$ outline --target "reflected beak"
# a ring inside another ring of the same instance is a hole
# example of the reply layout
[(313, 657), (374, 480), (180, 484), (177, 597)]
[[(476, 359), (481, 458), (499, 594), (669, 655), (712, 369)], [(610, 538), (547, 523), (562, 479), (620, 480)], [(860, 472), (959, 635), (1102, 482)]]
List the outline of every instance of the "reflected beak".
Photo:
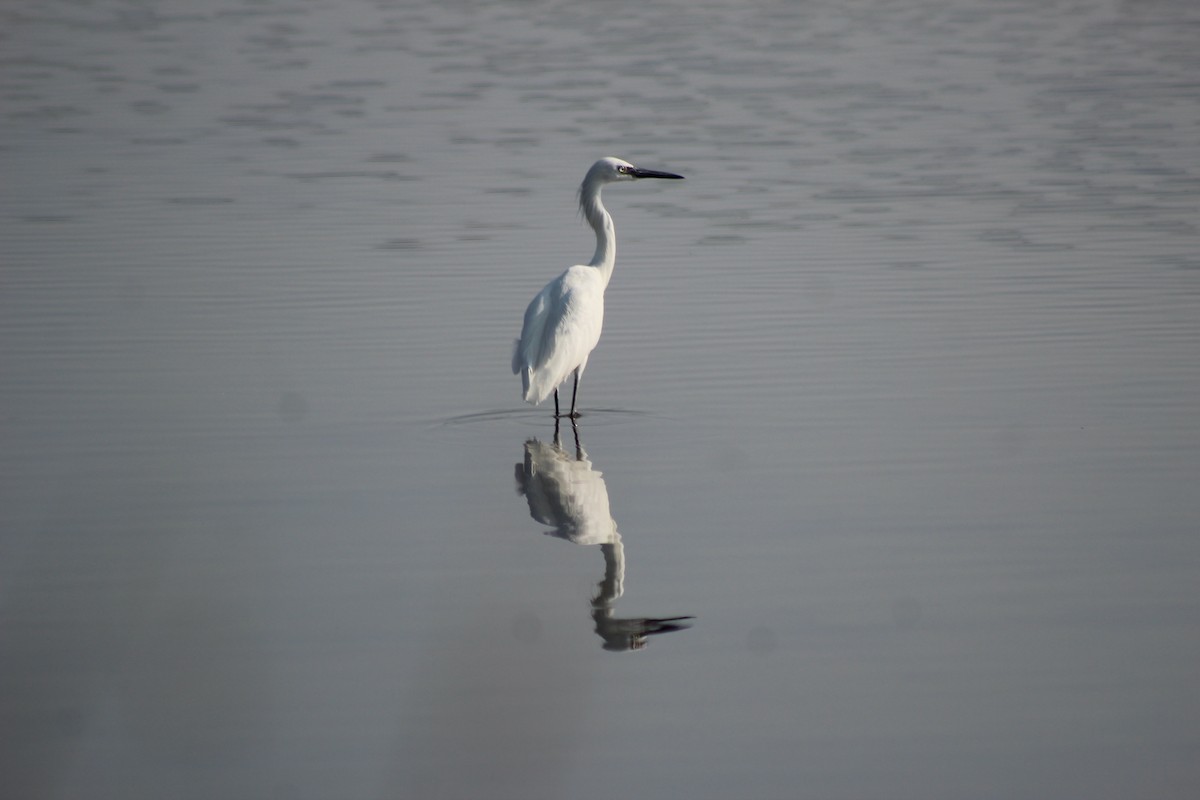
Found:
[(635, 167), (630, 174), (635, 178), (679, 179), (684, 179), (684, 176), (667, 172), (637, 168)]

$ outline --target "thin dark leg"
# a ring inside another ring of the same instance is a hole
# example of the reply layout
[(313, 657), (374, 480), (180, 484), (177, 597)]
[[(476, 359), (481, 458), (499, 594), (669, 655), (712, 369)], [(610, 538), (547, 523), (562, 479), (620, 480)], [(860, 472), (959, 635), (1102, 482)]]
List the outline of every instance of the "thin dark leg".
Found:
[(573, 419), (577, 419), (580, 415), (577, 409), (577, 400), (579, 380), (579, 371), (577, 368), (575, 372), (572, 402), (570, 417)]
[(561, 448), (561, 442), (559, 418), (556, 414), (555, 420), (554, 435), (553, 443), (555, 447)]
[(554, 416), (556, 420), (560, 417), (559, 403), (557, 387), (554, 391), (555, 412)]

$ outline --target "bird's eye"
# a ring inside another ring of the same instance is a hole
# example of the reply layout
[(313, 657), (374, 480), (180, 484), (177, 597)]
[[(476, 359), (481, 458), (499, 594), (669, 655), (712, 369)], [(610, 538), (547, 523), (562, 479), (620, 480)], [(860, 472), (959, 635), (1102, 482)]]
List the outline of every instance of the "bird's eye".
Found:
[(617, 168), (620, 173), (626, 174), (630, 172), (630, 167), (623, 165), (621, 165)]

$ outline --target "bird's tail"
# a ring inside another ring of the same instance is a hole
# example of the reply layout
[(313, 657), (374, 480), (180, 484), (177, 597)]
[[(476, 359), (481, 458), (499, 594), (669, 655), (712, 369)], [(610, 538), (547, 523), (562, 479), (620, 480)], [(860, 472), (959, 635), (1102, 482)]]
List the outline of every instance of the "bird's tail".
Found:
[(544, 391), (535, 381), (532, 367), (526, 364), (521, 351), (521, 344), (518, 338), (514, 343), (512, 362), (512, 373), (521, 375), (522, 385), (522, 396), (525, 402), (535, 405), (540, 404), (549, 393)]

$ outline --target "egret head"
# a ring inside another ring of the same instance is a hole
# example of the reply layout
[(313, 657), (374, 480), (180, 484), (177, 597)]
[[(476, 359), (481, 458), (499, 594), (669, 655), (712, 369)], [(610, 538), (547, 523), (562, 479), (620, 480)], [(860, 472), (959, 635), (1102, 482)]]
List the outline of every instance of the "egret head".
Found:
[(644, 178), (675, 179), (682, 179), (683, 176), (666, 172), (638, 168), (629, 162), (613, 157), (606, 157), (597, 161), (590, 169), (584, 181), (584, 186), (592, 185), (596, 186), (619, 181), (629, 181)]

